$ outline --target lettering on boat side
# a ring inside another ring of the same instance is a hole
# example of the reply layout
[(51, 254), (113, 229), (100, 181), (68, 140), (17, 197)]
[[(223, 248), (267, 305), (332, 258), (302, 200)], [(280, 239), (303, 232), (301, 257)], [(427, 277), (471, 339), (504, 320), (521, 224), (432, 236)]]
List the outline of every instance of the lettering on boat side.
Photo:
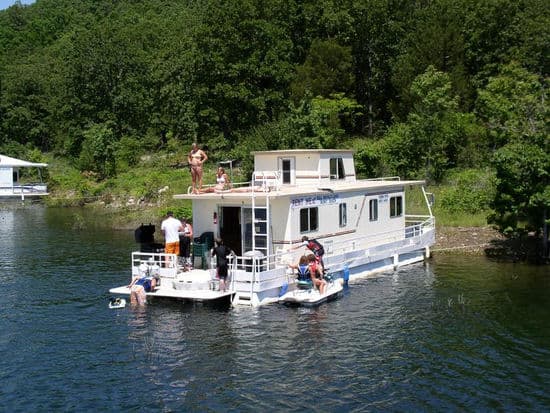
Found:
[(338, 194), (324, 194), (322, 195), (318, 195), (295, 198), (291, 200), (291, 207), (296, 208), (308, 206), (323, 205), (330, 204), (334, 204), (339, 202), (339, 198)]

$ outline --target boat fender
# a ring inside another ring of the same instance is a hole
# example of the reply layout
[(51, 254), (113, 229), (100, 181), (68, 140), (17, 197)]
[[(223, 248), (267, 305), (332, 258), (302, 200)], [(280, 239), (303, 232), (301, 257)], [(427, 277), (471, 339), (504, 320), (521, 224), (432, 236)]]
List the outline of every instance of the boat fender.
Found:
[(347, 264), (344, 265), (343, 274), (344, 286), (348, 287), (348, 283), (350, 274), (349, 268)]
[(280, 294), (279, 292), (279, 297), (283, 296), (287, 292), (288, 288), (288, 282), (285, 282), (281, 287)]

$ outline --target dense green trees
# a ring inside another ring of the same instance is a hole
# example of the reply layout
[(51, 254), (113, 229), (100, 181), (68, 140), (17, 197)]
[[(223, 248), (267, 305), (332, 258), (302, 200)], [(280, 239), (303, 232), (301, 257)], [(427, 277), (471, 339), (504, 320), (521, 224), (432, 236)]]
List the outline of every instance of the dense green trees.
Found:
[(493, 146), (497, 149), (492, 160), (499, 180), (493, 206), (495, 213), (491, 219), (507, 231), (514, 231), (521, 222), (523, 229), (539, 231), (543, 227), (546, 234), (550, 208), (550, 135), (549, 118), (550, 112), (546, 103), (548, 86), (547, 79), (541, 81), (538, 76), (531, 74), (516, 63), (503, 66), (497, 76), (490, 78), (486, 88), (479, 93), (479, 103), (480, 113), (487, 125)]
[[(82, 170), (91, 171), (100, 180), (113, 175), (136, 162), (140, 153), (170, 147), (186, 147), (195, 139), (208, 148), (212, 159), (234, 157), (247, 164), (249, 149), (350, 146), (357, 148), (358, 171), (366, 175), (381, 173), (423, 178), (438, 183), (451, 172), (494, 169), (498, 180), (494, 220), (504, 227), (540, 227), (548, 217), (548, 114), (546, 96), (549, 69), (550, 3), (543, 0), (440, 0), (411, 2), (403, 0), (253, 0), (233, 1), (211, 0), (189, 1), (142, 0), (124, 1), (42, 0), (28, 7), (18, 4), (0, 13), (0, 149), (12, 155), (37, 148), (66, 158)], [(518, 184), (527, 179), (535, 181), (519, 191)]]

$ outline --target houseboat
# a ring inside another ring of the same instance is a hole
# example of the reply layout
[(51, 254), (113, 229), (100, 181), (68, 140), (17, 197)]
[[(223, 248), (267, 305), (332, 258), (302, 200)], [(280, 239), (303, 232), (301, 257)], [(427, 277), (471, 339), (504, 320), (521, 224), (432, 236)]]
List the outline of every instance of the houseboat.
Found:
[[(48, 195), (47, 186), (42, 179), (42, 168), (49, 166), (45, 163), (34, 163), (10, 157), (4, 155), (0, 155), (0, 199), (19, 198), (24, 201), (26, 197), (39, 197)], [(22, 182), (21, 177), (21, 170), (24, 168), (36, 169), (38, 182)]]
[[(208, 300), (228, 297), (234, 305), (258, 306), (278, 302), (280, 296), (296, 288), (295, 277), (288, 265), (296, 263), (300, 256), (311, 252), (302, 246), (304, 236), (319, 241), (324, 247), (324, 267), (334, 277), (345, 278), (350, 281), (377, 272), (390, 270), (428, 258), (435, 239), (435, 220), (432, 214), (429, 194), (424, 191), (424, 180), (402, 180), (397, 177), (362, 179), (356, 177), (353, 154), (351, 150), (308, 149), (253, 152), (255, 169), (251, 181), (244, 184), (234, 184), (231, 189), (194, 194), (190, 193), (173, 195), (176, 200), (190, 200), (192, 204), (192, 220), (196, 239), (193, 247), (195, 268), (190, 271), (178, 264), (178, 257), (160, 252), (142, 251), (132, 253), (132, 274), (139, 273), (139, 265), (153, 257), (159, 263), (160, 285), (151, 295), (196, 300)], [(229, 290), (224, 292), (213, 289), (215, 273), (210, 262), (209, 253), (214, 237), (220, 237), (235, 254), (230, 258)], [(425, 211), (422, 215), (406, 214), (406, 194), (415, 188), (420, 193)], [(126, 286), (109, 290), (117, 294), (130, 294)]]

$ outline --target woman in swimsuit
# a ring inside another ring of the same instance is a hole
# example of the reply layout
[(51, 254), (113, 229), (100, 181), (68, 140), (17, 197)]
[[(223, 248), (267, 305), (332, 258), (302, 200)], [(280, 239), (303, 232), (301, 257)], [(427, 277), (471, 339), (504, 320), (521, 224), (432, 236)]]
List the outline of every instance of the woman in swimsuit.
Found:
[(218, 167), (216, 175), (216, 183), (214, 186), (210, 186), (200, 191), (201, 193), (218, 192), (225, 191), (231, 189), (232, 185), (229, 177), (226, 173), (223, 167)]
[(192, 184), (192, 193), (199, 193), (202, 186), (202, 177), (203, 173), (202, 166), (203, 164), (208, 158), (205, 152), (199, 148), (197, 144), (193, 142), (192, 148), (188, 155), (188, 162), (190, 166), (191, 170)]

